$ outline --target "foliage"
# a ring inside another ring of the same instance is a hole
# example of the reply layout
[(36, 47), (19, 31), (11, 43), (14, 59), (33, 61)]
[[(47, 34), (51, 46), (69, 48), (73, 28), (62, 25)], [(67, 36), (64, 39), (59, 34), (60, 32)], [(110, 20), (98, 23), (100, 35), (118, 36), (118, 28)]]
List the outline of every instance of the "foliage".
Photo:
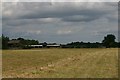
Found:
[(40, 43), (36, 40), (32, 40), (21, 38), (17, 38), (17, 40), (20, 40), (23, 45), (36, 45)]
[(8, 49), (8, 45), (9, 37), (4, 37), (6, 36), (2, 35), (2, 49)]
[(17, 38), (17, 40), (20, 40), (21, 45), (22, 43), (21, 47), (26, 49), (29, 48), (27, 49), (31, 48), (27, 45), (35, 45), (39, 44), (39, 41), (35, 40), (31, 40), (22, 38)]
[(2, 49), (2, 37), (0, 37), (0, 49)]
[(62, 45), (63, 48), (96, 48), (103, 47), (101, 43), (95, 42), (97, 43), (84, 42), (71, 42), (73, 43), (69, 43), (66, 45)]
[(108, 36), (105, 36), (103, 41), (102, 42), (105, 47), (106, 45), (106, 48), (115, 47), (116, 47), (116, 42), (115, 41), (116, 37), (114, 35), (110, 34), (106, 35)]
[[(115, 42), (116, 37), (112, 34), (107, 34), (109, 35), (105, 36), (103, 41), (102, 42), (102, 43), (97, 42), (93, 43), (89, 42), (82, 42), (84, 41), (78, 42), (73, 42), (62, 45), (63, 44), (59, 45), (63, 48), (99, 48), (104, 47), (108, 48), (113, 47), (120, 47), (119, 43), (120, 45), (120, 42)], [(41, 43), (40, 44), (38, 40), (34, 40), (26, 39), (20, 37), (16, 39), (11, 39), (15, 41), (16, 40), (20, 41), (20, 43), (19, 44), (15, 44), (15, 48), (16, 47), (27, 49), (32, 48), (28, 45), (43, 45), (44, 49), (47, 45), (47, 42)], [(3, 34), (2, 37), (1, 36), (0, 41), (2, 41), (2, 49), (7, 49), (11, 47), (11, 46), (8, 45), (8, 41), (10, 41), (9, 38), (10, 37), (5, 37)], [(58, 43), (56, 43), (51, 43), (51, 45), (54, 45)]]

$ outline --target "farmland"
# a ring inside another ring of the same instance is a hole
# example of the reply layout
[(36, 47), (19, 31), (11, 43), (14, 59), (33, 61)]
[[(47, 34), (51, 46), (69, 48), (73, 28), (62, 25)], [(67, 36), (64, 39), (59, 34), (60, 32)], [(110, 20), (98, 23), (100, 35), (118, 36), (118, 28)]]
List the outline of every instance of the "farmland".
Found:
[(116, 48), (107, 48), (109, 49), (103, 48), (91, 48), (70, 49), (66, 49), (55, 48), (51, 49), (38, 49), (20, 50), (3, 50), (2, 55), (3, 61), (2, 68), (2, 74), (4, 78), (14, 78), (18, 77), (25, 78), (114, 78), (118, 77), (118, 49)]

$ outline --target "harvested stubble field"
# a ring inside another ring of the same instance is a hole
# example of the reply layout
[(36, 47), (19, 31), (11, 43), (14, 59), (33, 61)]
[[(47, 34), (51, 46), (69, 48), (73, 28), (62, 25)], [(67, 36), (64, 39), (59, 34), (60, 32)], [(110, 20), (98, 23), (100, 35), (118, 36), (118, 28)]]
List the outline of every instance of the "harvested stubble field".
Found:
[(2, 54), (3, 58), (3, 64), (2, 73), (4, 78), (14, 78), (18, 77), (25, 78), (114, 78), (118, 77), (118, 49), (116, 48), (111, 48), (107, 49), (103, 48), (99, 49), (100, 48), (92, 49), (70, 49), (59, 49), (55, 48), (57, 49), (40, 49), (22, 50), (3, 50)]

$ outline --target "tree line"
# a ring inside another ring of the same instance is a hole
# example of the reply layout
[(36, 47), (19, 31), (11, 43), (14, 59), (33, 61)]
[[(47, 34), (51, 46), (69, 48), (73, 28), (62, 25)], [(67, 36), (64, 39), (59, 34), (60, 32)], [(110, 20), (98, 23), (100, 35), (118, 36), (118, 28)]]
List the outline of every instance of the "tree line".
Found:
[(10, 38), (3, 35), (0, 37), (0, 41), (2, 42), (2, 49), (6, 49), (10, 48), (9, 44), (7, 43), (10, 41), (17, 41), (17, 40), (21, 42), (19, 44), (15, 44), (15, 46), (22, 48), (26, 48), (25, 45), (35, 45), (39, 44), (39, 41), (37, 40), (33, 40), (21, 38), (13, 39), (10, 40)]
[(79, 42), (75, 42), (69, 43), (68, 44), (63, 46), (65, 48), (103, 48), (103, 47), (107, 48), (111, 48), (112, 47), (113, 48), (120, 47), (120, 42), (117, 42), (115, 41), (116, 37), (112, 34), (107, 34), (109, 35), (105, 36), (101, 43), (97, 42), (93, 43), (87, 42), (81, 42), (83, 41)]
[[(115, 35), (111, 34), (106, 35), (108, 36), (104, 36), (104, 39), (100, 42), (102, 43), (98, 42), (93, 42), (95, 43), (87, 42), (82, 42), (84, 41), (78, 42), (80, 41), (76, 42), (73, 42), (62, 45), (64, 44), (61, 44), (62, 49), (63, 48), (113, 48), (120, 47), (120, 42), (116, 42), (115, 39), (116, 39)], [(9, 41), (13, 40), (14, 41), (19, 40), (20, 42), (20, 44), (16, 46), (23, 48), (24, 49), (25, 48), (29, 48), (29, 46), (24, 46), (27, 45), (43, 45), (45, 47), (48, 43), (47, 42), (41, 43), (40, 44), (38, 40), (33, 40), (21, 38), (13, 39), (10, 40), (10, 38), (3, 35), (0, 37), (0, 41), (2, 41), (2, 47), (1, 45), (2, 49), (8, 49), (10, 46), (8, 44)], [(52, 44), (56, 44), (58, 43), (54, 43)]]

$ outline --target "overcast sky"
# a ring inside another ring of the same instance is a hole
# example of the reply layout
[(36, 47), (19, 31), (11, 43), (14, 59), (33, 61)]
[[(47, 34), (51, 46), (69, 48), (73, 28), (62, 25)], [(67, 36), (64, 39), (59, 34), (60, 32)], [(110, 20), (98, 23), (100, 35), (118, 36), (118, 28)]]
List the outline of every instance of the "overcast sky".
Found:
[(118, 7), (117, 2), (105, 2), (107, 3), (99, 2), (94, 3), (92, 2), (60, 2), (54, 3), (56, 2), (51, 3), (47, 2), (43, 3), (44, 2), (23, 2), (15, 3), (9, 2), (11, 3), (5, 3), (3, 4), (2, 19), (2, 30), (3, 34), (10, 37), (11, 38), (16, 38), (21, 37), (31, 39), (35, 39), (41, 41), (39, 42), (44, 42), (44, 41), (48, 42), (65, 43), (71, 42), (73, 41), (100, 42), (103, 40), (104, 36), (105, 36), (108, 34), (114, 34), (117, 38), (118, 32)]

